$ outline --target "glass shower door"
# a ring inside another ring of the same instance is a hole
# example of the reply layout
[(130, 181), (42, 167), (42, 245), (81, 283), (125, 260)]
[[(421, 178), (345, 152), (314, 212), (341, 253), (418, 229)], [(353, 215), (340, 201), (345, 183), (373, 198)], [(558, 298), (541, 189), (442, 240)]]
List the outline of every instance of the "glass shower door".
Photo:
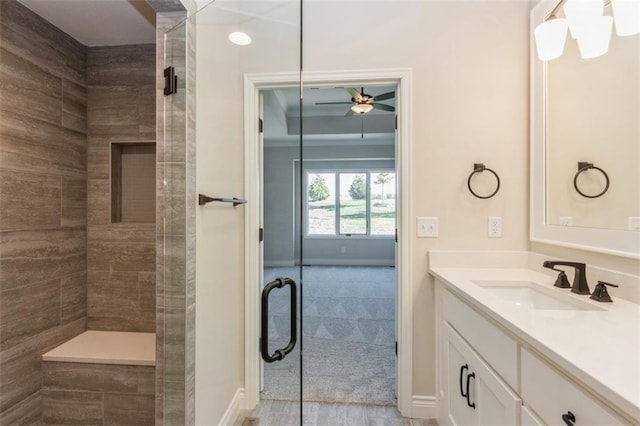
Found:
[[(169, 179), (165, 184), (178, 202), (168, 205), (165, 210), (167, 219), (183, 211), (179, 203), (186, 204), (185, 239), (167, 237), (166, 264), (186, 257), (185, 267), (168, 267), (164, 275), (185, 275), (186, 290), (176, 299), (170, 298), (176, 289), (165, 283), (165, 301), (180, 304), (176, 309), (184, 314), (163, 316), (166, 338), (172, 337), (176, 326), (183, 327), (186, 343), (181, 354), (186, 360), (179, 365), (186, 386), (194, 386), (195, 424), (218, 424), (238, 388), (252, 382), (256, 383), (255, 401), (258, 407), (251, 416), (260, 418), (260, 425), (301, 424), (301, 357), (299, 303), (301, 289), (298, 268), (290, 268), (245, 281), (246, 247), (259, 239), (251, 240), (244, 234), (247, 221), (257, 221), (249, 207), (262, 205), (260, 190), (255, 197), (248, 191), (244, 170), (260, 165), (245, 159), (247, 132), (259, 129), (257, 112), (248, 105), (247, 80), (253, 77), (259, 87), (267, 87), (275, 76), (285, 74), (296, 77), (288, 83), (300, 91), (301, 17), (301, 1), (213, 1), (166, 34), (166, 64), (186, 62), (187, 67), (174, 66), (178, 79), (178, 96), (186, 94), (186, 100), (165, 100), (165, 138), (182, 138), (186, 131), (187, 143), (183, 151), (167, 149), (166, 155), (175, 157), (175, 161), (167, 160), (164, 175)], [(275, 386), (286, 393), (286, 400), (275, 400), (266, 388), (260, 386), (267, 378), (273, 378)], [(245, 334), (256, 333), (255, 352), (246, 350)], [(175, 349), (165, 343), (165, 367), (169, 369)], [(249, 314), (243, 311), (248, 291), (256, 304)], [(170, 379), (165, 369), (165, 390), (173, 389)], [(179, 44), (185, 41), (188, 49), (170, 49), (173, 44)], [(191, 346), (188, 341), (195, 328), (195, 345)], [(189, 259), (195, 259), (195, 270), (190, 270)], [(194, 363), (196, 373), (190, 376), (189, 369)], [(189, 291), (191, 279), (195, 283), (193, 293)], [(198, 195), (204, 203), (196, 207)], [(196, 206), (194, 215), (190, 213), (191, 206)], [(173, 402), (165, 397), (165, 406)], [(196, 140), (192, 148), (187, 141)], [(252, 134), (249, 138), (262, 139)]]

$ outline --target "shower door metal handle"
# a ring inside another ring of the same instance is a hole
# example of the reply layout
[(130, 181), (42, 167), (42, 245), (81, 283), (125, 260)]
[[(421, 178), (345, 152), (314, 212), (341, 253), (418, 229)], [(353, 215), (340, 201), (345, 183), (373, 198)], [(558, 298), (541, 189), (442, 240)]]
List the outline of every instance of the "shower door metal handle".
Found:
[[(261, 303), (261, 329), (260, 350), (262, 358), (265, 362), (270, 363), (283, 360), (295, 347), (297, 340), (297, 286), (294, 280), (290, 278), (278, 278), (266, 285), (262, 292)], [(288, 345), (284, 348), (276, 350), (273, 354), (269, 354), (268, 341), (269, 315), (268, 316), (269, 294), (273, 289), (285, 287), (283, 286), (289, 286), (291, 299), (290, 304), (290, 331), (291, 333)]]

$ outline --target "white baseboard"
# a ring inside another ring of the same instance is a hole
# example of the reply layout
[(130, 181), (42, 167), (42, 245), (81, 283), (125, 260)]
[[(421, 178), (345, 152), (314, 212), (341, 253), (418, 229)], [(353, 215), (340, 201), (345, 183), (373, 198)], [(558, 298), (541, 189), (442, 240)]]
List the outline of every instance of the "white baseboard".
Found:
[(428, 419), (432, 419), (437, 418), (437, 412), (436, 397), (434, 396), (413, 395), (411, 405), (411, 418)]
[(233, 426), (238, 418), (244, 406), (245, 392), (244, 388), (238, 388), (235, 394), (227, 408), (218, 426)]
[(265, 258), (264, 263), (264, 267), (291, 267), (295, 266), (293, 260), (266, 260)]
[(304, 258), (304, 265), (315, 266), (395, 266), (395, 259), (335, 259), (315, 258), (317, 259), (309, 258)]

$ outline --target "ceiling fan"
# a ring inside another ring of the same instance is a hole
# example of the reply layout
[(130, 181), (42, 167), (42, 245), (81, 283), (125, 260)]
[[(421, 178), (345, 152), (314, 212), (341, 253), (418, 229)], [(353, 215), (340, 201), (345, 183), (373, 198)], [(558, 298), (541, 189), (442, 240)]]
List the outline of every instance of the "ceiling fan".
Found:
[(349, 116), (357, 114), (365, 114), (374, 109), (376, 109), (393, 112), (396, 109), (390, 105), (379, 103), (379, 101), (391, 99), (395, 98), (395, 92), (393, 91), (374, 96), (364, 93), (364, 87), (359, 91), (355, 88), (344, 88), (351, 96), (351, 102), (317, 102), (316, 105), (332, 105), (330, 104), (338, 105), (340, 104), (351, 105), (350, 109), (344, 116)]

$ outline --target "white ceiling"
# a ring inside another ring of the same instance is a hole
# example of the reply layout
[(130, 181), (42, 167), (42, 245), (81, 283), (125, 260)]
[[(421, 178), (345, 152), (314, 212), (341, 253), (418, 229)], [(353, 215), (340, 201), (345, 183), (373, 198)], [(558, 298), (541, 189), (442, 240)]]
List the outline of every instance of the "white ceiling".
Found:
[(156, 43), (155, 27), (155, 13), (145, 0), (18, 0), (28, 8), (74, 38), (85, 46), (105, 46)]

